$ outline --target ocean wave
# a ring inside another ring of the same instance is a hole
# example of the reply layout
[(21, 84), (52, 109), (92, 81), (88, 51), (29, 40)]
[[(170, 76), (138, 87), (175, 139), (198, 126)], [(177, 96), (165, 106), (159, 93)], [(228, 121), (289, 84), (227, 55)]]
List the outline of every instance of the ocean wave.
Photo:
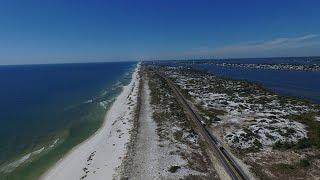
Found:
[(103, 90), (99, 97), (102, 97), (107, 95), (108, 91), (107, 90)]
[(107, 109), (108, 105), (112, 102), (113, 102), (115, 98), (112, 98), (112, 99), (99, 102), (99, 105), (105, 109)]
[(1, 168), (0, 167), (0, 172), (9, 173), (13, 171), (14, 169), (18, 167), (22, 164), (26, 162), (32, 158), (32, 157), (41, 153), (47, 149), (51, 149), (56, 145), (59, 140), (59, 138), (56, 138), (53, 143), (48, 146), (47, 148), (44, 146), (34, 151), (23, 156), (17, 160), (16, 160), (5, 165)]
[(49, 148), (53, 148), (57, 143), (59, 140), (59, 138), (57, 138), (50, 146), (49, 144)]
[(93, 99), (90, 99), (84, 102), (86, 104), (94, 102), (93, 101)]

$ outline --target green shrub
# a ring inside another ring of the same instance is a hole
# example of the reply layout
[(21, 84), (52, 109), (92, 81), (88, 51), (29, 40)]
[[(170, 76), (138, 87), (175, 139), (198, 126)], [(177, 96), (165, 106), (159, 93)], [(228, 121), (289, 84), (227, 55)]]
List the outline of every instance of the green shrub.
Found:
[(301, 161), (300, 159), (299, 166), (302, 167), (306, 167), (310, 166), (310, 162), (306, 159), (302, 159)]
[(168, 170), (169, 172), (174, 173), (179, 169), (182, 167), (178, 166), (174, 165), (175, 166), (171, 166)]
[(315, 148), (320, 148), (320, 123), (316, 121), (315, 122), (315, 117), (318, 116), (319, 116), (319, 112), (306, 112), (308, 113), (303, 113), (299, 115), (294, 115), (290, 116), (291, 119), (302, 123), (306, 125), (307, 126), (308, 134), (308, 140), (310, 144), (311, 145), (317, 147)]
[(310, 148), (311, 146), (311, 144), (309, 140), (310, 139), (304, 138), (300, 140), (296, 143), (283, 143), (279, 141), (278, 141), (273, 145), (273, 149), (284, 150), (293, 149), (291, 148), (297, 149), (301, 149)]

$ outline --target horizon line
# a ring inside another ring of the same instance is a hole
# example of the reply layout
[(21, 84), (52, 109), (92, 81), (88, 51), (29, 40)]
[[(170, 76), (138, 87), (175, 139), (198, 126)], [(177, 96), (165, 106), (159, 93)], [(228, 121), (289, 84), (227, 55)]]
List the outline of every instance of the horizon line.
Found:
[(218, 57), (192, 58), (175, 58), (171, 59), (167, 58), (165, 59), (159, 58), (155, 59), (149, 58), (151, 59), (145, 59), (141, 58), (133, 60), (123, 60), (119, 61), (115, 60), (105, 61), (83, 62), (67, 62), (49, 63), (37, 63), (17, 64), (0, 64), (0, 66), (23, 66), (42, 65), (54, 65), (73, 64), (89, 64), (108, 63), (119, 63), (130, 62), (149, 61), (183, 61), (202, 60), (217, 60), (240, 59), (238, 60), (245, 59), (259, 59), (282, 58), (320, 58), (320, 55), (314, 55), (310, 56), (279, 56), (259, 57), (224, 57), (222, 58)]

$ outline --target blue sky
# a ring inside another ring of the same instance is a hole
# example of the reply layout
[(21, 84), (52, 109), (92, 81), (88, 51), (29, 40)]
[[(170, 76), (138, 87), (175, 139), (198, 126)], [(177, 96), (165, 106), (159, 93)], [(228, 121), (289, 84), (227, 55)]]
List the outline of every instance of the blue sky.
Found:
[(60, 63), (75, 62), (118, 61), (144, 59), (165, 59), (215, 57), (261, 57), (284, 56), (307, 56), (320, 55), (320, 0), (314, 0), (164, 0), (53, 0), (0, 0), (0, 64)]

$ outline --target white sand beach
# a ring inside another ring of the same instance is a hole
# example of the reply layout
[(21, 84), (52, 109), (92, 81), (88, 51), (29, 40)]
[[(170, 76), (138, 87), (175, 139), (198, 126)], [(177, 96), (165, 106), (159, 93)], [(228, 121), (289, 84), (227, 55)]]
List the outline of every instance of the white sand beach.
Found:
[(95, 179), (93, 180), (119, 178), (121, 168), (120, 168), (122, 161), (126, 155), (127, 145), (130, 139), (130, 130), (132, 129), (135, 110), (135, 106), (137, 105), (137, 99), (140, 76), (139, 78), (138, 72), (141, 65), (138, 64), (132, 76), (132, 80), (128, 85), (124, 87), (122, 91), (110, 108), (107, 113), (102, 127), (93, 135), (88, 139), (74, 148), (43, 175), (40, 179), (45, 180), (52, 180)]

